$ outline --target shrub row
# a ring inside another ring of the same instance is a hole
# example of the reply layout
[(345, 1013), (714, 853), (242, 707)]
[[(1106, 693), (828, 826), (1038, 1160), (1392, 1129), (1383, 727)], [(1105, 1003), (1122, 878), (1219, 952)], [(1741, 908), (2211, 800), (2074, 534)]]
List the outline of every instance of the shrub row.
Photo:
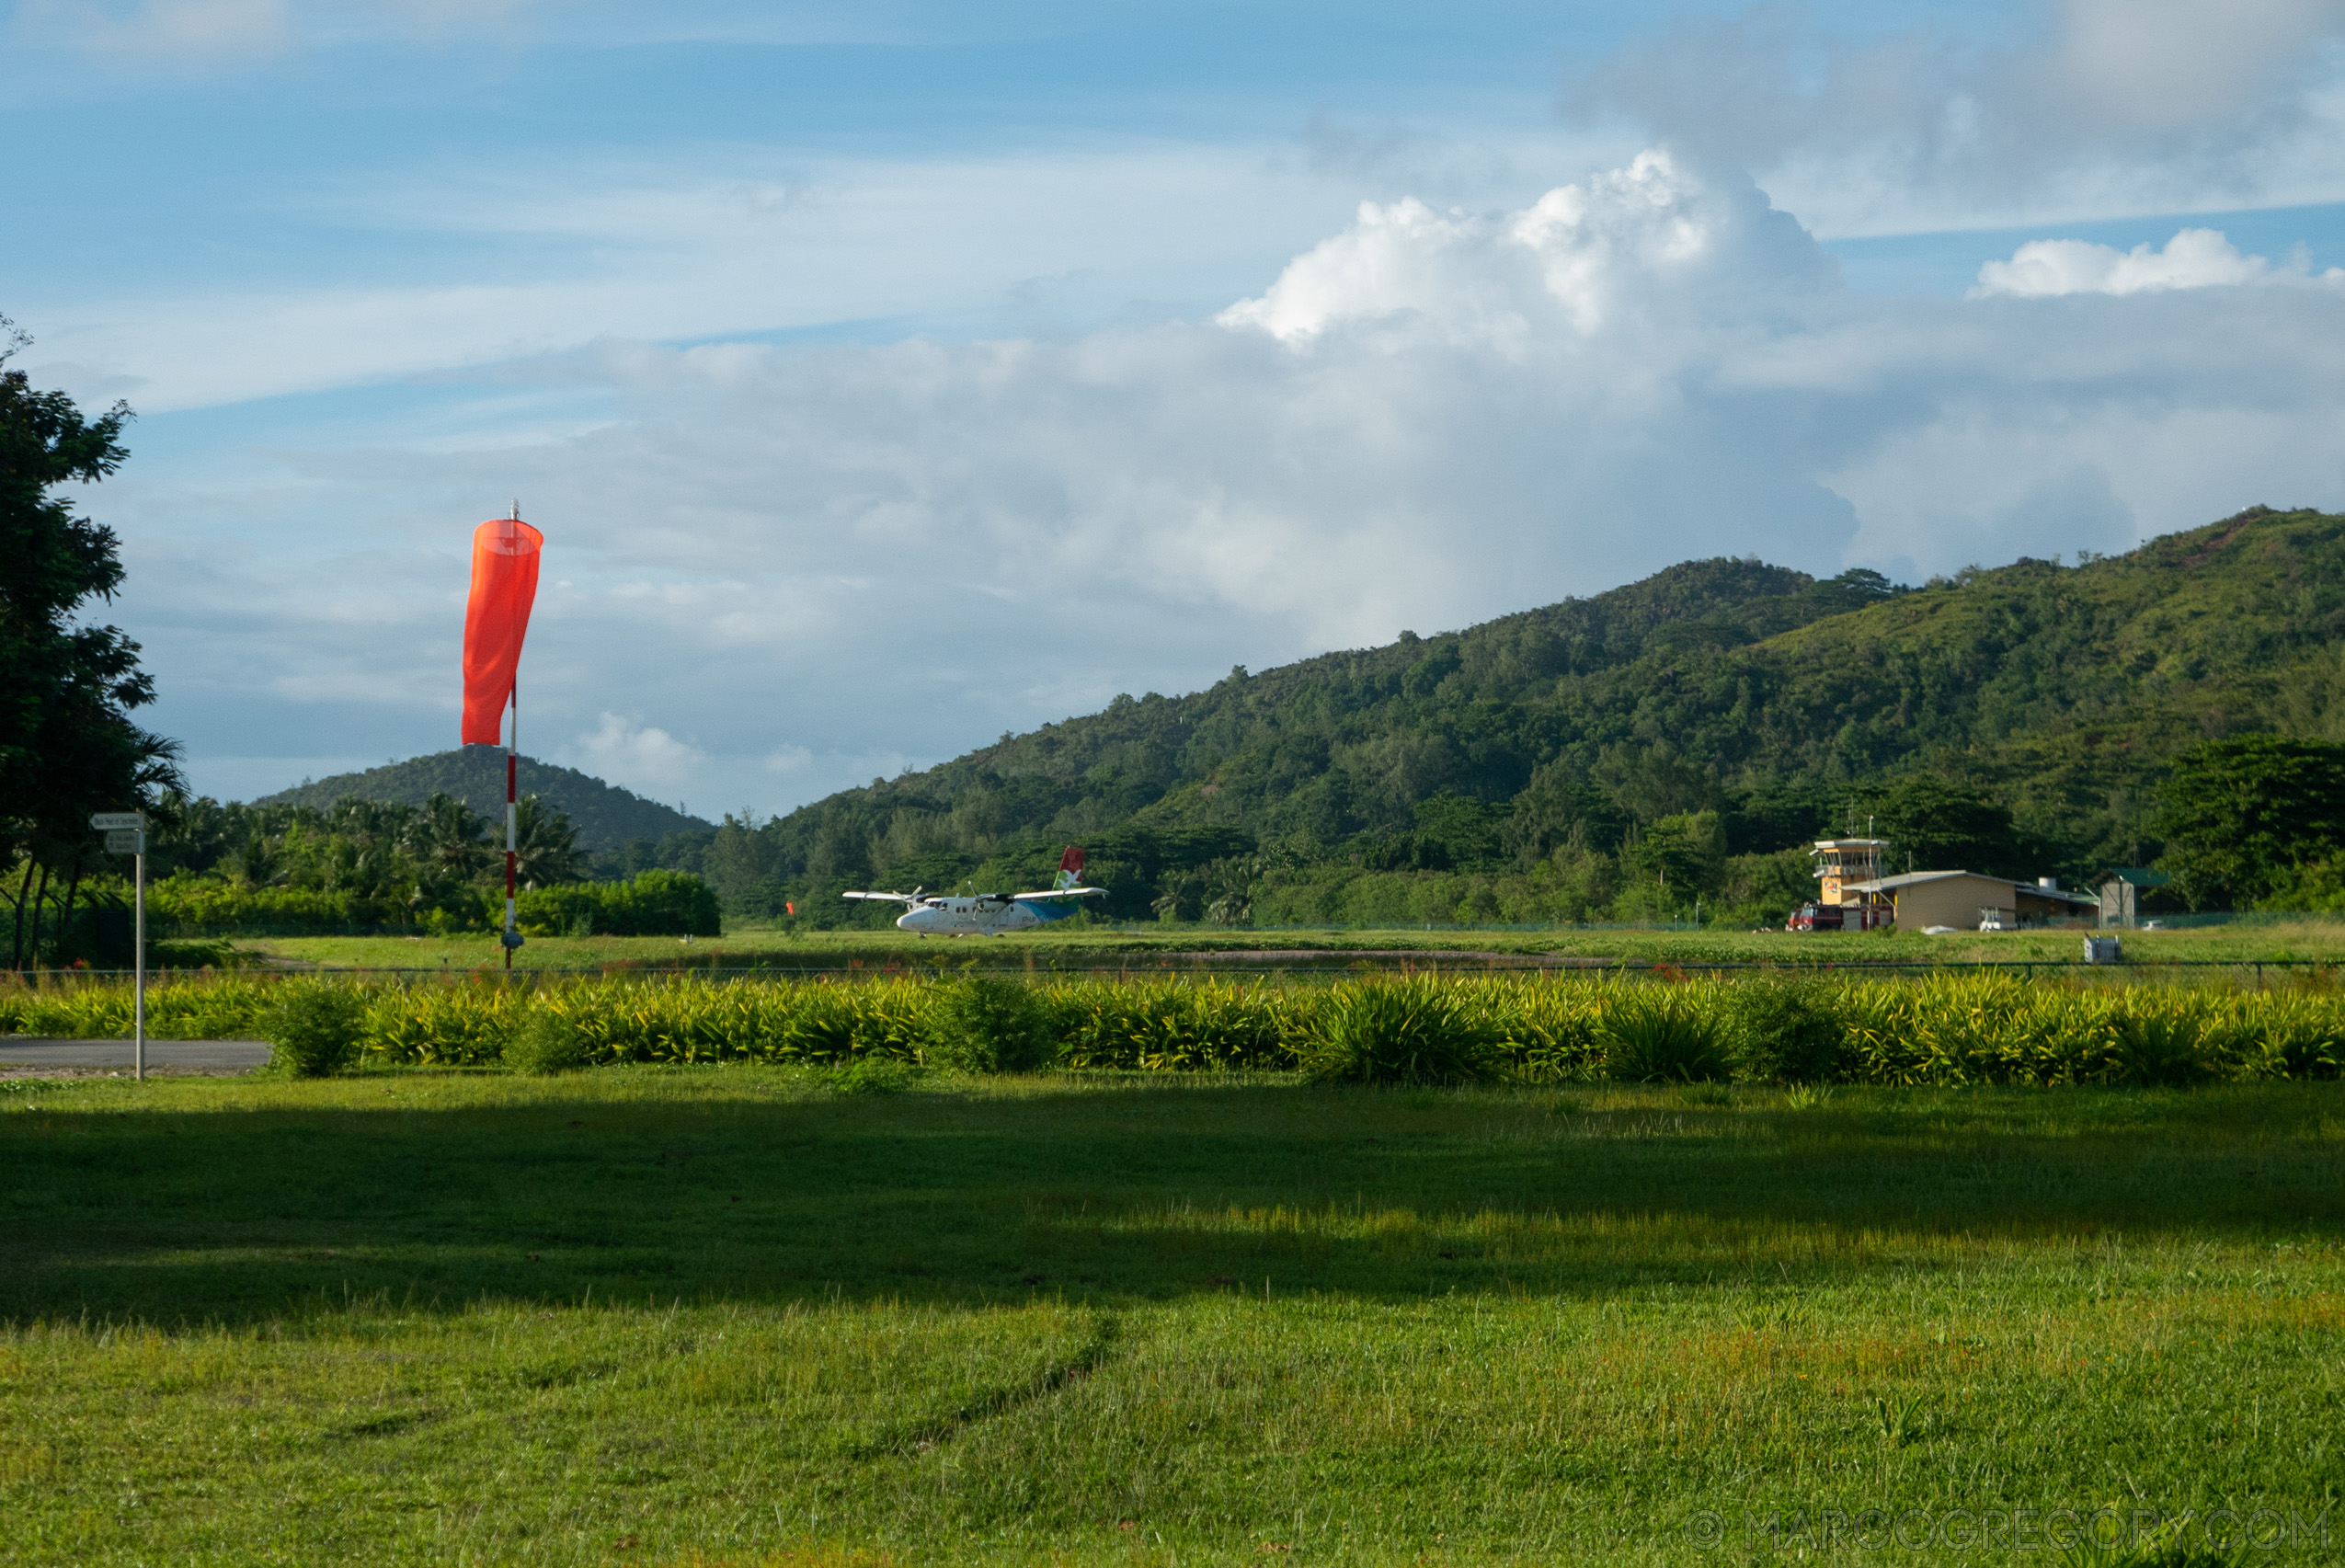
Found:
[[(1052, 1066), (1151, 1070), (1301, 1070), (1320, 1078), (1368, 1082), (1684, 1080), (1920, 1084), (2183, 1083), (2271, 1077), (2334, 1077), (2345, 1060), (2345, 993), (2315, 986), (2271, 990), (2142, 985), (2099, 988), (1973, 974), (1911, 980), (1511, 977), (1376, 979), (1317, 987), (1227, 982), (886, 979), (850, 982), (653, 978), (496, 982), (292, 981), (239, 976), (174, 979), (150, 988), (149, 1031), (158, 1037), (214, 1038), (267, 1034), (293, 990), (331, 988), (346, 1001), (314, 1016), (347, 1017), (355, 1051), (386, 1064), (493, 1064), (527, 1033), (526, 1057), (542, 1066), (749, 1059), (838, 1065), (881, 1058), (995, 1071)], [(115, 983), (0, 990), (0, 1032), (96, 1038), (130, 1032), (130, 991)]]
[[(517, 898), (517, 920), (528, 934), (634, 936), (716, 936), (721, 931), (719, 905), (715, 893), (697, 875), (652, 868), (623, 881), (559, 885), (525, 891)], [(492, 924), (501, 922), (501, 907), (492, 909)]]
[[(293, 887), (250, 888), (209, 877), (179, 876), (158, 880), (149, 890), (150, 917), (156, 933), (196, 936), (229, 933), (326, 934), (383, 931), (495, 929), (502, 926), (502, 887), (467, 887), (429, 908), (348, 892)], [(522, 891), (517, 898), (517, 917), (525, 933), (534, 935), (715, 935), (720, 933), (719, 906), (713, 891), (695, 875), (654, 869), (620, 882), (565, 884)]]
[[(328, 934), (365, 931), (412, 929), (424, 924), (426, 911), (412, 911), (401, 901), (340, 890), (287, 887), (246, 887), (214, 878), (182, 874), (155, 880), (146, 891), (151, 933), (159, 936), (202, 936), (226, 933)], [(451, 924), (477, 925), (477, 910), (469, 912)]]

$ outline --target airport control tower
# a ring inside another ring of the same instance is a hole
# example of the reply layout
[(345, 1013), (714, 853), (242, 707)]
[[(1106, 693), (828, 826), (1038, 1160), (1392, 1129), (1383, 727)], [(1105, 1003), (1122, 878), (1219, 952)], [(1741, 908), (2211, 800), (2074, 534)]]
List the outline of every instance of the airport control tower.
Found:
[(1890, 841), (1870, 838), (1842, 838), (1815, 841), (1811, 852), (1820, 886), (1819, 903), (1857, 911), (1856, 929), (1866, 930), (1887, 923), (1892, 917), (1890, 901), (1880, 893), (1851, 891), (1855, 885), (1878, 884), (1883, 853)]

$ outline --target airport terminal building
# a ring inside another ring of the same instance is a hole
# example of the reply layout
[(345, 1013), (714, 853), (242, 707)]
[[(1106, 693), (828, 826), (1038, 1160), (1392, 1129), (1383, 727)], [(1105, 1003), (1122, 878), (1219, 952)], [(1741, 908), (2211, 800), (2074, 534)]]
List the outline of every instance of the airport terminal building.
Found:
[(1894, 929), (1919, 932), (1934, 927), (1965, 930), (2039, 927), (2076, 920), (2099, 921), (2102, 900), (2096, 895), (2065, 891), (2049, 876), (2031, 884), (1958, 870), (1917, 872), (1845, 884), (1843, 892), (1889, 903)]

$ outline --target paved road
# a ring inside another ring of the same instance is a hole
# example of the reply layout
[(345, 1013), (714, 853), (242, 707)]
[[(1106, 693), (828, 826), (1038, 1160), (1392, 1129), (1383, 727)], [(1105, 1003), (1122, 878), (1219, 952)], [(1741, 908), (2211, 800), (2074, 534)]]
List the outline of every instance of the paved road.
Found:
[[(0, 1068), (71, 1067), (96, 1069), (129, 1068), (133, 1065), (133, 1043), (128, 1039), (104, 1040), (0, 1037)], [(235, 1040), (160, 1041), (150, 1038), (146, 1046), (147, 1067), (199, 1068), (216, 1070), (252, 1069), (267, 1062), (270, 1048), (265, 1042)]]

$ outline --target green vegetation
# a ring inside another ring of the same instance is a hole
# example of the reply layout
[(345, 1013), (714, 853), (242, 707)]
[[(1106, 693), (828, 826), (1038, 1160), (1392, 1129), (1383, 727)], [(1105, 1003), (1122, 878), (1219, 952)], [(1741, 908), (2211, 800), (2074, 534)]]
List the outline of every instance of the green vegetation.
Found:
[(516, 1072), (542, 1076), (568, 1071), (591, 1065), (591, 1044), (564, 1012), (550, 1008), (532, 1009), (514, 1025), (499, 1054), (503, 1064)]
[(319, 979), (294, 979), (271, 987), (265, 1003), (256, 1010), (257, 1024), (273, 1047), (270, 1066), (296, 1077), (326, 1077), (349, 1066), (359, 1054), (368, 1021), (368, 996), (353, 988)]
[(524, 893), (517, 900), (517, 919), (528, 935), (610, 933), (623, 936), (717, 936), (721, 929), (721, 915), (715, 896), (698, 876), (652, 868), (624, 880), (540, 887)]
[[(870, 1094), (813, 1069), (629, 1068), (547, 1079), (377, 1072), (320, 1082), (88, 1082), (1, 1093), (0, 1477), (11, 1561), (54, 1564), (453, 1562), (794, 1563), (1343, 1562), (1385, 1563), (1970, 1561), (1980, 1542), (2091, 1523), (2165, 1563), (2260, 1520), (2263, 1562), (2325, 1562), (2336, 1553), (2337, 1333), (2345, 1323), (2340, 1090), (2297, 1083), (2170, 1091), (1533, 1089), (1343, 1090), (1210, 1078), (915, 1079)], [(1887, 1518), (1938, 1544), (1919, 1555), (1896, 1544)]]
[[(798, 1054), (835, 1061), (895, 1051), (966, 1071), (1033, 1071), (1053, 1064), (1060, 1052), (1059, 1029), (1070, 1011), (1016, 979), (980, 974), (933, 986), (909, 1009), (890, 1000), (876, 1007), (860, 1006), (869, 997), (832, 997), (820, 994), (810, 1026), (795, 1019), (782, 1027)], [(909, 1013), (919, 1018), (915, 1027), (899, 1031), (887, 1026)], [(607, 1060), (613, 1053), (608, 1041), (598, 1053)]]
[[(330, 1071), (350, 1051), (376, 1064), (492, 1065), (521, 1041), (514, 1065), (533, 1072), (599, 1064), (746, 1060), (838, 1066), (875, 1056), (967, 1071), (1019, 1071), (1049, 1065), (1161, 1071), (1301, 1070), (1318, 1081), (1352, 1082), (1807, 1081), (1903, 1084), (2156, 1084), (2336, 1076), (2345, 1061), (2345, 998), (2329, 973), (2271, 985), (2131, 983), (2120, 976), (2034, 983), (2005, 974), (1684, 979), (1663, 973), (1642, 978), (1548, 975), (1373, 978), (1318, 983), (1175, 979), (1024, 980), (998, 975), (803, 982), (749, 979), (712, 984), (692, 976), (507, 983), (277, 980), (246, 977), (177, 981), (154, 990), (148, 1025), (157, 1038), (268, 1034), (293, 1072)], [(0, 1032), (94, 1038), (128, 1032), (127, 987), (90, 984), (0, 991)]]
[[(1070, 841), (1085, 843), (1111, 918), (1248, 925), (1489, 924), (1670, 919), (1693, 910), (1738, 925), (1775, 924), (1814, 887), (1799, 846), (1820, 830), (1871, 827), (1893, 842), (1890, 869), (1950, 868), (2081, 882), (2161, 853), (2158, 789), (2171, 761), (2207, 738), (2256, 730), (2342, 740), (2345, 517), (2258, 509), (2117, 557), (2018, 564), (1908, 589), (1859, 571), (1825, 582), (1749, 561), (1687, 562), (1635, 585), (1447, 634), (1230, 678), (1185, 698), (1146, 695), (761, 823), (727, 819), (699, 863), (735, 917), (779, 915), (786, 898), (816, 924), (877, 921), (835, 899), (845, 887), (1036, 887)], [(2201, 884), (2202, 905), (2252, 901), (2255, 890)]]
[[(704, 841), (713, 824), (569, 768), (522, 756), (517, 760), (520, 793), (536, 795), (575, 825), (578, 846), (584, 852), (625, 859), (632, 841), (639, 863), (616, 868), (632, 871), (670, 863), (652, 858), (672, 836), (682, 845)], [(315, 781), (257, 799), (254, 807), (296, 807), (328, 815), (346, 800), (420, 807), (443, 795), (483, 817), (501, 820), (507, 788), (505, 752), (495, 746), (469, 746)]]
[[(345, 797), (324, 808), (303, 804), (226, 805), (167, 794), (155, 804), (159, 826), (150, 840), (150, 933), (159, 938), (392, 933), (447, 937), (501, 929), (505, 872), (501, 801), (495, 820), (444, 793), (414, 804)], [(721, 930), (721, 911), (709, 887), (692, 874), (655, 867), (632, 871), (580, 853), (578, 829), (568, 816), (533, 794), (519, 800), (516, 815), (518, 913), (525, 935), (714, 936)], [(76, 940), (50, 942), (43, 955), (53, 966), (75, 960), (104, 968), (129, 963), (128, 884), (117, 865), (99, 865), (82, 880), (83, 892), (112, 906), (116, 919), (86, 922)]]
[(2266, 734), (2208, 741), (2179, 758), (2163, 789), (2158, 828), (2168, 841), (2164, 863), (2193, 904), (2231, 898), (2272, 909), (2345, 909), (2345, 745), (2305, 742)]
[[(439, 936), (501, 929), (505, 871), (501, 827), (442, 794), (418, 807), (347, 799), (324, 812), (303, 806), (219, 806), (208, 800), (174, 802), (177, 819), (151, 856), (150, 920), (156, 933), (191, 937), (274, 933), (421, 932)], [(653, 869), (620, 880), (588, 883), (570, 820), (532, 795), (520, 801), (516, 814), (518, 916), (526, 935), (716, 935), (722, 917), (710, 889), (692, 875)], [(120, 894), (119, 877), (104, 884)], [(122, 953), (99, 955), (118, 964)]]
[[(418, 806), (346, 799), (325, 810), (298, 806), (221, 806), (208, 799), (169, 802), (173, 821), (150, 857), (151, 905), (165, 928), (192, 934), (226, 932), (417, 929), (445, 932), (500, 925), (505, 873), (503, 825), (442, 794)], [(515, 809), (516, 876), (524, 888), (550, 887), (583, 876), (570, 819), (531, 795)]]
[(1308, 1010), (1309, 1019), (1297, 1015), (1287, 1022), (1287, 1047), (1309, 1079), (1321, 1083), (1395, 1084), (1466, 1084), (1499, 1078), (1507, 1065), (1509, 1033), (1487, 1007), (1476, 1007), (1458, 984), (1424, 976), (1391, 980), (1375, 980), (1338, 987)]

